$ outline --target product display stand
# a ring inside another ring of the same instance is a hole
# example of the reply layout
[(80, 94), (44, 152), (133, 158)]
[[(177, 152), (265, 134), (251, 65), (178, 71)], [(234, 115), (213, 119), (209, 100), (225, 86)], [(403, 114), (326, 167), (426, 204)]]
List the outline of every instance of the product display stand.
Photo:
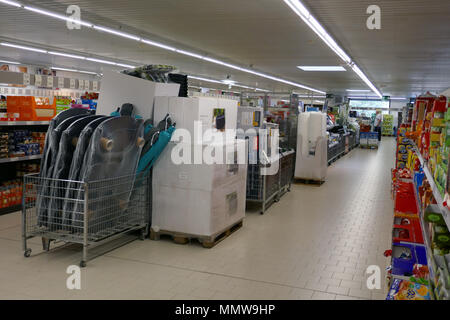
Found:
[[(12, 169), (12, 165), (16, 163), (34, 163), (42, 158), (42, 154), (33, 154), (35, 155), (13, 156), (15, 157), (0, 158), (0, 171), (2, 171), (2, 178), (11, 179), (20, 178), (22, 177), (16, 176), (16, 168)], [(48, 126), (49, 121), (0, 121), (0, 134), (3, 132), (18, 130), (37, 130), (41, 132), (44, 132)], [(13, 201), (13, 205), (6, 202), (6, 193), (0, 189), (2, 194), (2, 198), (3, 203), (0, 204), (0, 215), (1, 215), (18, 211), (22, 208), (19, 200)]]

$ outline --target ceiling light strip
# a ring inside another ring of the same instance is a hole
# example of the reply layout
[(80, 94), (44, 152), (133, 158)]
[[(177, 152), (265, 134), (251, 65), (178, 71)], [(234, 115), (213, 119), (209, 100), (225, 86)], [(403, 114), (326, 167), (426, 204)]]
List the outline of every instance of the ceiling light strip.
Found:
[(370, 81), (367, 77), (351, 59), (345, 52), (328, 33), (322, 26), (311, 14), (307, 8), (298, 0), (283, 0), (315, 33), (345, 62), (350, 65), (356, 74), (381, 98), (382, 94), (378, 90)]
[(22, 7), (22, 5), (14, 1), (4, 0), (0, 0), (0, 3), (2, 3), (13, 6), (18, 7)]
[[(154, 46), (170, 51), (178, 53), (220, 65), (243, 72), (252, 74), (261, 77), (292, 86), (323, 94), (326, 92), (300, 84), (295, 82), (272, 76), (259, 72), (241, 67), (195, 53), (178, 49), (161, 43), (139, 37), (139, 36), (96, 25), (85, 21), (75, 19), (59, 14), (45, 10), (43, 10), (33, 7), (25, 6), (13, 1), (0, 0), (0, 3), (11, 5), (17, 7), (22, 7), (27, 10), (62, 20), (69, 21), (75, 23), (101, 31), (144, 43), (149, 45)], [(324, 37), (324, 41), (326, 41)]]
[(0, 60), (0, 63), (4, 63), (17, 65), (21, 64), (20, 62), (10, 61), (4, 60)]
[(71, 72), (87, 74), (98, 75), (98, 73), (94, 72), (81, 70), (65, 68), (57, 67), (51, 67), (52, 70), (62, 71)]
[[(202, 81), (224, 85), (229, 85), (223, 82), (223, 81), (212, 79), (201, 77), (190, 75), (188, 75), (188, 78), (197, 80)], [(232, 84), (232, 86), (247, 89), (265, 92), (270, 92), (269, 90), (253, 87), (237, 84)]]
[(70, 54), (59, 52), (46, 50), (32, 47), (13, 44), (5, 42), (0, 42), (0, 45), (19, 49), (41, 53), (52, 55), (56, 55), (65, 57), (70, 58), (90, 61), (105, 64), (118, 66), (128, 68), (135, 68), (136, 66), (121, 63), (112, 61), (94, 58), (77, 55)]

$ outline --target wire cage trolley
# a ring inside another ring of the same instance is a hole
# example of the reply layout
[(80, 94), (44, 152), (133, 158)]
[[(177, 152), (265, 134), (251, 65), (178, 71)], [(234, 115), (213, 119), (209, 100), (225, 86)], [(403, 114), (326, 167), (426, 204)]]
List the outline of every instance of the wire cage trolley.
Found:
[(295, 150), (289, 150), (281, 153), (280, 164), (280, 176), (279, 174), (280, 182), (280, 196), (290, 191), (292, 180), (294, 175), (295, 159)]
[[(261, 209), (260, 213), (264, 214), (266, 210), (273, 202), (277, 202), (280, 188), (280, 173), (277, 167), (276, 173), (268, 174), (263, 173), (266, 169), (269, 172), (274, 163), (268, 164), (249, 164), (247, 176), (247, 193), (246, 198), (247, 202), (261, 203)], [(278, 168), (278, 159), (276, 165)]]
[[(49, 251), (51, 241), (81, 244), (83, 248), (80, 266), (84, 267), (88, 261), (97, 255), (91, 256), (88, 251), (98, 246), (122, 237), (128, 242), (137, 238), (127, 235), (132, 231), (138, 231), (141, 239), (145, 238), (147, 231), (149, 217), (150, 199), (149, 189), (150, 183), (149, 174), (125, 176), (90, 182), (86, 182), (44, 178), (36, 174), (24, 175), (22, 210), (22, 228), (23, 248), (25, 257), (30, 257), (31, 250), (27, 245), (27, 241), (34, 237), (42, 237), (43, 250)], [(124, 244), (118, 240), (118, 246)]]

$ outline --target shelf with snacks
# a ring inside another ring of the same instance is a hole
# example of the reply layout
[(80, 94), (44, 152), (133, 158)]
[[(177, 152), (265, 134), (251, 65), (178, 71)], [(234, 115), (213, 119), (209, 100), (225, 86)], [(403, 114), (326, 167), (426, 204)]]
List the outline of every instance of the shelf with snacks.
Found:
[(7, 165), (7, 171), (0, 182), (0, 215), (1, 215), (21, 210), (23, 189), (23, 177), (25, 174), (38, 173), (40, 167), (39, 160), (41, 156), (37, 156), (24, 157), (30, 160), (36, 160), (34, 161), (10, 162)]
[[(417, 215), (420, 221), (420, 228), (417, 224), (416, 230), (420, 231), (424, 249), (419, 249), (422, 251), (421, 255), (426, 257), (429, 273), (429, 279), (431, 295), (434, 299), (441, 300), (450, 300), (450, 276), (449, 272), (450, 258), (450, 233), (448, 229), (448, 208), (444, 205), (442, 197), (442, 192), (437, 186), (435, 176), (430, 172), (428, 161), (424, 159), (413, 139), (407, 138), (407, 134), (401, 137), (405, 130), (401, 127), (399, 131), (399, 137), (397, 142), (407, 146), (405, 167), (395, 169), (402, 173), (409, 173), (410, 177), (414, 186), (414, 199), (409, 199), (406, 203), (412, 203), (413, 200), (417, 209)], [(416, 252), (416, 257), (420, 255)]]
[(434, 199), (436, 200), (436, 204), (440, 211), (447, 226), (450, 227), (450, 210), (444, 205), (444, 201), (441, 192), (436, 183), (434, 177), (428, 167), (428, 163), (427, 162), (420, 153), (416, 145), (412, 142), (413, 147), (416, 154), (419, 160), (424, 173), (427, 180), (430, 185)]
[(46, 132), (42, 131), (38, 131), (37, 127), (33, 127), (32, 131), (27, 127), (23, 128), (7, 127), (3, 127), (0, 133), (0, 164), (20, 161), (40, 159), (44, 145)]
[[(410, 168), (392, 169), (392, 189), (394, 201), (394, 211), (392, 235), (392, 244), (391, 249), (385, 252), (385, 256), (391, 256), (391, 264), (388, 270), (388, 277), (390, 289), (387, 298), (389, 300), (408, 300), (413, 297), (414, 299), (427, 300), (432, 299), (432, 290), (430, 283), (429, 260), (427, 256), (427, 249), (424, 240), (424, 236), (420, 219), (420, 207), (416, 193), (415, 175), (412, 174)], [(403, 296), (404, 292), (408, 288), (413, 289), (412, 297), (407, 297)]]

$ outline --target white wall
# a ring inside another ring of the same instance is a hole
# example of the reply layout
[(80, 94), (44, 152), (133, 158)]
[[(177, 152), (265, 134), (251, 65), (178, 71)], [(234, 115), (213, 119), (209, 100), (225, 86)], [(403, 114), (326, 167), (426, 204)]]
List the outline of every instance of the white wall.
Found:
[(397, 110), (393, 111), (391, 109), (390, 114), (392, 114), (394, 117), (394, 126), (397, 127), (398, 125), (398, 113), (402, 111), (401, 110), (405, 105), (406, 107), (408, 100), (391, 100), (390, 107), (392, 109), (401, 109), (398, 112)]

